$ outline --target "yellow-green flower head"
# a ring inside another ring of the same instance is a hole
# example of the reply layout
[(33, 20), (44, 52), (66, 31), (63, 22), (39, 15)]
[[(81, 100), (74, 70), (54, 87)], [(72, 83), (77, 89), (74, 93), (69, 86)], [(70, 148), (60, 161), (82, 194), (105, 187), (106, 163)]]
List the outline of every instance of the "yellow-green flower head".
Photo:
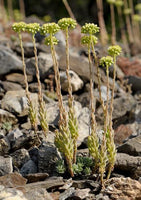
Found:
[(141, 3), (140, 3), (136, 5), (135, 8), (136, 10), (141, 11)]
[(26, 31), (29, 33), (35, 34), (40, 31), (40, 24), (36, 23), (30, 23), (26, 25)]
[(43, 24), (43, 26), (41, 28), (41, 34), (45, 35), (46, 34), (52, 34), (53, 35), (59, 31), (60, 29), (59, 25), (53, 22), (54, 23), (49, 23)]
[(26, 25), (26, 23), (22, 22), (18, 22), (20, 23), (14, 23), (12, 26), (12, 28), (15, 32), (20, 33), (20, 32), (25, 31)]
[(91, 36), (86, 35), (82, 37), (81, 40), (81, 44), (86, 45), (90, 45), (92, 43), (95, 45), (97, 43), (98, 39), (97, 37), (93, 35)]
[(54, 36), (53, 35), (52, 40), (50, 36), (49, 36), (45, 38), (45, 43), (47, 46), (51, 45), (51, 40), (53, 44), (53, 45), (57, 45), (59, 40), (56, 40), (58, 39)]
[(113, 57), (109, 56), (105, 56), (107, 57), (102, 57), (100, 60), (100, 65), (102, 65), (103, 67), (107, 66), (105, 67), (110, 67), (114, 62), (113, 61)]
[(141, 16), (137, 14), (136, 14), (134, 15), (133, 16), (133, 20), (139, 22), (141, 21)]
[(75, 28), (77, 24), (76, 20), (75, 20), (71, 18), (63, 18), (59, 20), (58, 23), (58, 24), (62, 30), (66, 30), (64, 29), (68, 28), (74, 29)]
[(99, 28), (96, 24), (92, 23), (86, 23), (84, 24), (86, 25), (82, 26), (81, 31), (81, 33), (88, 34), (92, 34), (92, 35), (98, 32), (99, 32)]
[(115, 3), (116, 6), (119, 7), (123, 6), (124, 3), (123, 0), (116, 0)]
[(127, 15), (131, 14), (132, 10), (129, 8), (125, 9), (124, 10), (124, 14)]
[(115, 0), (107, 0), (107, 3), (112, 4), (116, 3), (115, 2)]
[(122, 50), (120, 46), (118, 45), (113, 45), (115, 46), (111, 46), (108, 48), (108, 52), (110, 56), (116, 56), (120, 55), (120, 54)]

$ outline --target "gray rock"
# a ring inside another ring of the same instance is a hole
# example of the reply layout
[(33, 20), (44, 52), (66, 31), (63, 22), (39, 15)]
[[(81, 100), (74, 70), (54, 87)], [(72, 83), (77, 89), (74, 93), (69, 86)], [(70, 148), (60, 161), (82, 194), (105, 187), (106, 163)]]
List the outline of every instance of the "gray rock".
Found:
[[(83, 82), (76, 73), (71, 70), (69, 72), (71, 85), (72, 87), (72, 92), (75, 92), (81, 89), (82, 89), (83, 85)], [(67, 72), (64, 71), (60, 72), (60, 76), (61, 88), (63, 91), (68, 92), (68, 82), (67, 78), (66, 73)]]
[(60, 194), (59, 199), (60, 200), (64, 200), (72, 196), (72, 195), (75, 191), (75, 189), (76, 188), (72, 187), (66, 190), (62, 193)]
[(139, 92), (137, 91), (141, 92), (141, 78), (136, 76), (128, 76), (126, 77), (128, 80), (128, 84), (131, 84), (132, 91), (135, 92)]
[(100, 194), (96, 195), (96, 200), (110, 200), (110, 199), (107, 195), (103, 195), (101, 192)]
[(14, 55), (13, 51), (8, 48), (9, 47), (1, 46), (0, 44), (0, 74), (2, 75), (8, 73), (12, 70), (22, 70), (22, 64), (21, 60), (19, 60), (17, 56)]
[(8, 153), (10, 149), (10, 144), (8, 140), (4, 135), (3, 138), (0, 139), (0, 155), (3, 155), (1, 156), (8, 154)]
[(31, 191), (26, 192), (25, 197), (29, 200), (53, 200), (53, 199), (50, 195), (46, 190), (45, 188), (34, 188), (30, 190)]
[(14, 115), (7, 111), (2, 109), (0, 109), (0, 123), (3, 123), (8, 122), (12, 124), (16, 124), (18, 120), (17, 119)]
[(117, 153), (115, 166), (114, 167), (116, 171), (117, 169), (119, 173), (120, 171), (123, 172), (124, 170), (124, 173), (133, 178), (137, 177), (136, 178), (138, 179), (141, 175), (141, 157), (137, 156), (136, 157), (128, 155), (129, 154), (121, 153)]
[(59, 157), (56, 147), (53, 144), (49, 143), (43, 143), (43, 145), (39, 148), (38, 157), (38, 171), (42, 173), (48, 173), (50, 175), (54, 173), (56, 169), (55, 170), (55, 165), (56, 161), (60, 158)]
[(82, 200), (88, 198), (89, 196), (90, 188), (86, 188), (84, 189), (79, 189), (75, 190), (75, 191), (71, 196), (71, 198), (76, 199)]
[(29, 159), (30, 161), (30, 157), (28, 151), (25, 149), (20, 149), (11, 154), (13, 165), (17, 167), (17, 168), (21, 168)]
[(138, 136), (129, 140), (125, 143), (122, 145), (118, 147), (118, 152), (125, 153), (126, 153), (133, 156), (141, 156), (141, 135), (139, 136)]
[(13, 169), (12, 162), (12, 158), (10, 157), (6, 157), (0, 156), (0, 176), (4, 176), (5, 174), (12, 173)]
[[(43, 78), (45, 78), (47, 74), (49, 69), (53, 66), (53, 63), (51, 54), (41, 53), (40, 53), (38, 57), (38, 61), (39, 65), (38, 63), (40, 73), (40, 77)], [(34, 76), (36, 75), (35, 64), (35, 58), (33, 57), (31, 58), (29, 58), (26, 62), (27, 69), (27, 73)]]
[[(6, 110), (15, 114), (18, 115), (24, 116), (28, 114), (28, 108), (27, 99), (25, 93), (25, 91), (23, 90), (19, 90), (18, 92), (16, 91), (9, 91), (7, 92), (2, 100), (1, 105), (2, 109)], [(35, 93), (31, 93), (31, 98), (33, 102), (35, 107), (38, 105), (38, 95)]]
[(37, 167), (33, 161), (32, 160), (28, 160), (22, 167), (20, 171), (20, 172), (23, 176), (28, 174), (37, 173)]
[(25, 198), (24, 194), (20, 191), (12, 188), (5, 188), (2, 186), (0, 186), (0, 199), (3, 200), (27, 200), (29, 199)]
[[(19, 73), (11, 73), (7, 75), (6, 76), (6, 80), (11, 82), (18, 83), (22, 85), (25, 85), (24, 80), (24, 75)], [(33, 76), (31, 75), (27, 75), (27, 79), (29, 83), (33, 81)]]
[(21, 130), (17, 129), (16, 129), (12, 130), (12, 131), (8, 133), (7, 137), (10, 143), (15, 142), (15, 139), (16, 141), (19, 137), (23, 136), (23, 132), (22, 134)]
[(0, 84), (2, 84), (3, 88), (6, 92), (9, 91), (13, 91), (22, 90), (23, 89), (21, 85), (16, 83), (5, 81), (4, 81)]

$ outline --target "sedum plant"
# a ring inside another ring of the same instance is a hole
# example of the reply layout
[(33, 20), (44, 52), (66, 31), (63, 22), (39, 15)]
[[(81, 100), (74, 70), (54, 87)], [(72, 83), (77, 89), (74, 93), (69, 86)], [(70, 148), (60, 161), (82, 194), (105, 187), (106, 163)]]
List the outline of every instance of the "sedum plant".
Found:
[(107, 177), (108, 180), (114, 167), (116, 156), (116, 148), (114, 142), (114, 131), (112, 127), (112, 117), (113, 109), (114, 93), (115, 86), (116, 70), (116, 60), (117, 56), (121, 54), (121, 47), (117, 45), (114, 46), (110, 46), (108, 49), (109, 56), (110, 55), (113, 59), (113, 64), (114, 68), (113, 77), (112, 94), (110, 103), (109, 120), (109, 125), (106, 133), (107, 145), (108, 159), (109, 165), (109, 169)]
[(59, 129), (59, 131), (56, 131), (55, 142), (55, 144), (59, 151), (64, 155), (66, 162), (67, 163), (69, 172), (72, 177), (74, 176), (72, 164), (73, 164), (73, 151), (74, 145), (73, 147), (73, 142), (70, 131), (68, 125), (68, 123), (67, 114), (63, 104), (63, 101), (61, 91), (60, 77), (57, 59), (56, 56), (55, 47), (54, 47), (58, 42), (58, 41), (54, 35), (56, 33), (60, 30), (60, 28), (58, 24), (54, 23), (46, 23), (48, 24), (44, 24), (41, 28), (41, 33), (45, 35), (45, 34), (49, 34), (49, 36), (45, 38), (45, 43), (46, 45), (50, 45), (51, 49), (51, 52), (54, 66), (55, 78), (56, 86), (56, 90), (58, 98), (58, 104), (60, 112)]
[[(94, 87), (93, 76), (92, 64), (91, 57), (91, 45), (92, 43), (96, 44), (98, 39), (97, 38), (96, 36), (92, 35), (86, 35), (81, 38), (81, 42), (83, 45), (87, 45), (88, 51), (89, 68), (90, 76), (90, 100), (91, 118), (91, 133), (89, 137), (88, 138), (88, 146), (90, 154), (95, 160), (95, 170), (98, 166), (99, 160), (99, 143), (98, 138), (96, 132), (96, 125), (97, 127), (95, 116), (94, 100), (93, 87)], [(85, 27), (82, 27), (82, 31), (86, 32), (85, 31)], [(96, 26), (95, 26), (97, 30), (98, 30)]]
[(30, 121), (33, 128), (37, 137), (39, 142), (40, 142), (39, 135), (38, 137), (37, 130), (37, 125), (38, 121), (37, 116), (37, 111), (32, 102), (31, 99), (29, 91), (27, 78), (26, 69), (25, 61), (24, 56), (24, 51), (22, 39), (22, 34), (20, 34), (26, 30), (26, 23), (22, 22), (18, 22), (20, 23), (15, 23), (12, 25), (12, 29), (16, 32), (17, 32), (19, 37), (21, 50), (22, 58), (23, 69), (24, 77), (25, 87), (25, 91), (28, 103), (28, 112)]
[(45, 108), (45, 103), (43, 99), (41, 83), (40, 78), (40, 74), (39, 70), (38, 61), (37, 51), (36, 47), (35, 34), (40, 31), (40, 24), (36, 23), (30, 23), (26, 25), (26, 31), (32, 35), (32, 40), (34, 48), (35, 64), (36, 72), (36, 76), (38, 84), (38, 93), (39, 109), (39, 117), (41, 126), (46, 137), (47, 134), (48, 128), (47, 116), (47, 112)]
[(68, 124), (72, 139), (73, 139), (74, 147), (73, 159), (73, 163), (76, 163), (77, 144), (78, 132), (78, 123), (77, 119), (75, 115), (74, 104), (74, 99), (72, 93), (71, 76), (70, 78), (69, 72), (70, 68), (69, 59), (69, 29), (74, 29), (77, 24), (75, 20), (70, 18), (63, 18), (58, 21), (58, 24), (63, 31), (65, 32), (66, 38), (66, 73), (68, 81), (68, 95), (69, 93), (68, 100), (69, 111), (68, 114)]

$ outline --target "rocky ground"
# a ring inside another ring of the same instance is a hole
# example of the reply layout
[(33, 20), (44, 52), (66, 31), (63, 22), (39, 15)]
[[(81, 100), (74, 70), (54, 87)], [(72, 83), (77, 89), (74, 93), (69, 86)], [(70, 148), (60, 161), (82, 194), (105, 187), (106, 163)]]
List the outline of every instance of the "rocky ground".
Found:
[[(58, 125), (59, 113), (56, 96), (53, 92), (55, 88), (53, 67), (53, 63), (51, 57), (50, 48), (44, 45), (39, 35), (37, 38), (37, 49), (38, 53), (40, 74), (42, 83), (43, 95), (48, 113), (49, 131), (47, 139), (44, 136), (39, 125), (39, 131), (42, 142), (39, 147), (36, 146), (34, 133), (31, 129), (27, 111), (27, 102), (24, 89), (25, 89), (24, 79), (22, 69), (21, 53), (18, 41), (15, 35), (10, 37), (2, 34), (0, 38), (0, 199), (7, 200), (63, 200), (67, 199), (86, 200), (92, 199), (101, 200), (107, 200), (111, 199), (115, 200), (128, 200), (141, 199), (141, 54), (128, 58), (122, 55), (118, 59), (117, 77), (116, 81), (113, 120), (113, 124), (115, 132), (115, 141), (117, 148), (117, 156), (114, 170), (112, 174), (112, 178), (106, 182), (105, 188), (101, 190), (100, 184), (96, 179), (96, 175), (71, 178), (64, 178), (56, 174), (55, 167), (55, 162), (59, 159), (59, 155), (54, 145), (54, 132)], [(89, 132), (89, 70), (88, 66), (87, 53), (83, 47), (70, 47), (70, 64), (71, 70), (70, 72), (75, 103), (76, 114), (78, 118), (79, 125), (78, 154), (83, 155), (87, 155), (88, 151), (86, 143)], [(37, 93), (38, 89), (35, 74), (33, 47), (29, 36), (25, 34), (24, 39), (25, 58), (27, 69), (29, 86), (33, 102), (37, 105), (38, 101)], [(58, 36), (61, 40), (59, 45), (56, 48), (60, 71), (62, 90), (64, 102), (67, 109), (67, 82), (65, 72), (65, 58), (64, 37), (61, 31)], [(95, 89), (94, 87), (95, 97), (94, 102), (96, 106), (96, 114), (99, 130), (99, 137), (102, 137), (101, 128), (102, 130), (103, 114), (99, 101), (99, 97), (97, 87), (97, 78), (95, 70), (94, 72)], [(106, 101), (106, 76), (103, 68), (100, 68), (102, 79), (102, 96)], [(105, 54), (105, 50), (100, 46), (95, 47), (100, 58)], [(112, 77), (112, 66), (110, 72), (110, 76)], [(110, 78), (110, 82), (112, 85), (112, 78)], [(132, 84), (130, 88), (128, 84)]]

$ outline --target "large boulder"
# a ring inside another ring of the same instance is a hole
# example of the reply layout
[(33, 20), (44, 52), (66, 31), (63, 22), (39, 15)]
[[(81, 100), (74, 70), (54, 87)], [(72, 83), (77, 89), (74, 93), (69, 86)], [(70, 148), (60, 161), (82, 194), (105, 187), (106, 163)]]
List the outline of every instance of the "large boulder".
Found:
[(5, 73), (9, 73), (13, 70), (21, 70), (22, 72), (22, 63), (20, 59), (15, 55), (14, 54), (12, 50), (7, 47), (3, 46), (0, 45), (0, 75), (7, 74)]

